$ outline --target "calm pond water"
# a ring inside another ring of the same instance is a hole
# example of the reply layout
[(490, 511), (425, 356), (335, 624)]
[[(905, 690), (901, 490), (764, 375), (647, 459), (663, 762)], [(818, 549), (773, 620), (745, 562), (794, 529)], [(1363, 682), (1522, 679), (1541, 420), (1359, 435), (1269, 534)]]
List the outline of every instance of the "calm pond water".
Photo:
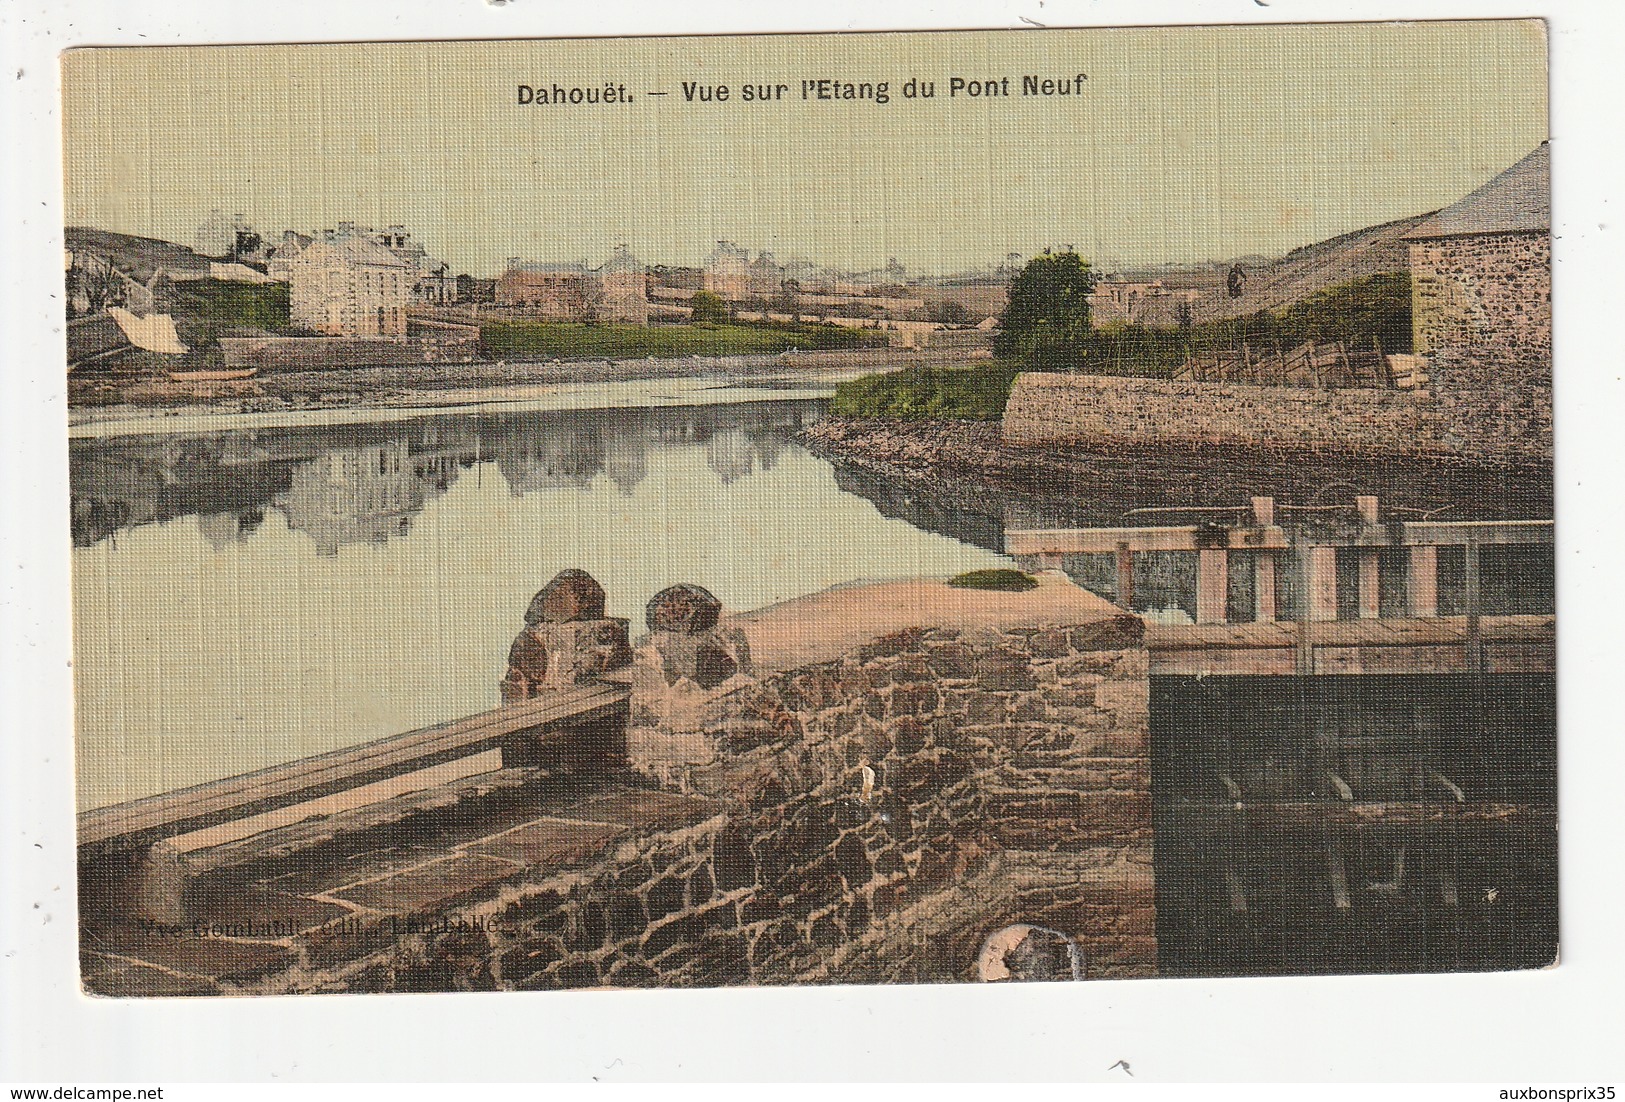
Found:
[(868, 497), (838, 484), (831, 466), (789, 440), (823, 405), (800, 398), (680, 408), (566, 410), (423, 416), (361, 424), (75, 439), (71, 444), (79, 805), (88, 808), (181, 787), (495, 707), (508, 648), (531, 595), (561, 568), (584, 567), (606, 586), (610, 614), (630, 617), (636, 636), (648, 597), (676, 581), (704, 584), (731, 610), (748, 610), (852, 580), (953, 573), (1008, 562), (992, 550), (882, 514)]

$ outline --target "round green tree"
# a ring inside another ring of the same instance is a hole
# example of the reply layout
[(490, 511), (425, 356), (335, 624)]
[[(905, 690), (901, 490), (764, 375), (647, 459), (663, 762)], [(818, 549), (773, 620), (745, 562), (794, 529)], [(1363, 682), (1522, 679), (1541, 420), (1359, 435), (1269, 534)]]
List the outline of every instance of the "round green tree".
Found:
[(1046, 252), (1030, 260), (1011, 283), (1008, 302), (995, 343), (995, 354), (1022, 360), (1031, 367), (1041, 369), (1069, 369), (1077, 366), (1084, 358), (1090, 337), (1090, 315), (1089, 298), (1096, 281), (1088, 263), (1072, 251), (1054, 253)]
[(726, 301), (719, 295), (713, 292), (701, 290), (696, 292), (690, 300), (693, 322), (701, 324), (720, 324), (728, 321), (728, 307)]

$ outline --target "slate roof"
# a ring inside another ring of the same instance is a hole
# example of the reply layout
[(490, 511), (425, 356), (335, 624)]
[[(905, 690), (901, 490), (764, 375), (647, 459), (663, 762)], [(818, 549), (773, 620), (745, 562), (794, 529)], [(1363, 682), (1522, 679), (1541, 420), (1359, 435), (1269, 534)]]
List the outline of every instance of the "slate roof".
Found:
[(1409, 240), (1496, 233), (1542, 233), (1550, 231), (1550, 174), (1549, 143), (1543, 143), (1517, 163), (1462, 199), (1439, 211), (1408, 235)]
[(366, 238), (357, 236), (347, 236), (338, 238), (330, 243), (357, 264), (378, 267), (411, 267), (407, 262), (386, 248)]

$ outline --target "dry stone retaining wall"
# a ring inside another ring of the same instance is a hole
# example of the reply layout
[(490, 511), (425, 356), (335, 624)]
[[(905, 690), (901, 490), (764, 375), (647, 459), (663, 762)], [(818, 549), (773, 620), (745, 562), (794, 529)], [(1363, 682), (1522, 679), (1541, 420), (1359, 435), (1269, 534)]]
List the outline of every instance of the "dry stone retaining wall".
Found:
[(1002, 421), (1005, 441), (1019, 445), (1084, 444), (1097, 445), (1212, 444), (1250, 446), (1274, 450), (1374, 452), (1410, 454), (1447, 453), (1453, 449), (1443, 441), (1442, 420), (1433, 403), (1408, 392), (1357, 388), (1328, 390), (1236, 384), (1221, 384), (1032, 372), (1018, 377)]
[(1531, 354), (1452, 348), (1430, 358), (1431, 392), (1351, 388), (1330, 390), (1038, 373), (1019, 375), (1003, 416), (1003, 436), (1008, 443), (1033, 446), (1225, 445), (1288, 453), (1455, 457), (1477, 462), (1549, 461), (1552, 453), (1550, 360)]

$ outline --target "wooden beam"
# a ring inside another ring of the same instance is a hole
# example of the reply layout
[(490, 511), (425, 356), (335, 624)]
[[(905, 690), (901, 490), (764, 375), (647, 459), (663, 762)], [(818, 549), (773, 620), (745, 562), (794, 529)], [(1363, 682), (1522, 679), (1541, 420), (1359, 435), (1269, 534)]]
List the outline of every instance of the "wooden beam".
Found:
[[(1164, 527), (1071, 529), (1012, 529), (1005, 532), (1005, 550), (1008, 555), (1039, 555), (1047, 553), (1114, 553), (1124, 544), (1130, 552), (1174, 551), (1193, 551), (1213, 546), (1214, 535), (1205, 535), (1199, 546), (1197, 525)], [(1228, 529), (1221, 549), (1252, 550), (1286, 550), (1290, 545), (1279, 527), (1249, 527)]]
[(1481, 546), (1515, 544), (1551, 544), (1554, 538), (1554, 522), (1550, 520), (1499, 520), (1495, 521), (1428, 521), (1404, 522), (1400, 543), (1407, 545), (1464, 545), (1472, 540)]
[(1317, 545), (1307, 548), (1304, 576), (1306, 596), (1307, 619), (1311, 621), (1335, 621), (1338, 617), (1336, 547), (1327, 545)]
[[(1006, 552), (1011, 555), (1033, 555), (1079, 553), (1113, 553), (1125, 544), (1131, 552), (1199, 550), (1213, 545), (1216, 534), (1205, 532), (1199, 546), (1197, 525), (1071, 529), (1013, 529), (1005, 531)], [(1396, 543), (1401, 546), (1439, 546), (1462, 545), (1473, 539), (1481, 546), (1516, 544), (1548, 544), (1554, 541), (1552, 520), (1514, 520), (1506, 521), (1404, 522), (1396, 538), (1382, 530), (1376, 534), (1369, 532), (1337, 544), (1351, 546)], [(1227, 529), (1222, 548), (1233, 550), (1286, 550), (1290, 545), (1284, 531), (1271, 522)], [(1255, 520), (1260, 502), (1271, 499), (1254, 499)], [(1273, 501), (1268, 510), (1273, 518)]]
[(1208, 550), (1198, 551), (1197, 591), (1196, 596), (1196, 620), (1198, 624), (1221, 624), (1227, 622), (1228, 570), (1227, 554), (1224, 550)]
[(184, 833), (326, 795), (498, 747), (520, 733), (564, 723), (575, 723), (625, 712), (631, 691), (622, 685), (594, 684), (558, 692), (443, 724), (155, 796), (82, 812), (78, 816), (79, 845), (129, 838), (136, 842)]
[(1133, 554), (1127, 542), (1119, 542), (1115, 550), (1116, 590), (1116, 605), (1125, 610), (1131, 610), (1134, 596)]
[(1437, 617), (1437, 547), (1432, 545), (1421, 544), (1410, 547), (1408, 583), (1408, 602), (1412, 617), (1431, 619)]

